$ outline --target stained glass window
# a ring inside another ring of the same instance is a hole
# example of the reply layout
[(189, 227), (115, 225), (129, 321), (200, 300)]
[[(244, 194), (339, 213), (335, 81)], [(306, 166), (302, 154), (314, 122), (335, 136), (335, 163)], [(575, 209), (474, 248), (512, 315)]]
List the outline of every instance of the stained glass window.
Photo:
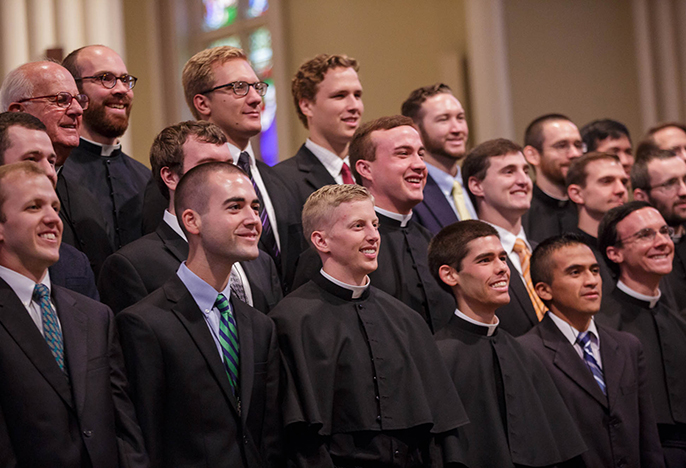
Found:
[(203, 27), (207, 31), (215, 30), (233, 24), (237, 18), (238, 10), (238, 0), (203, 0), (205, 10)]
[(226, 37), (216, 40), (209, 44), (208, 48), (223, 46), (230, 46), (240, 48), (242, 47), (240, 37), (236, 35)]
[(268, 9), (269, 5), (268, 0), (250, 0), (248, 9), (246, 15), (249, 18), (253, 18), (261, 16), (265, 14)]

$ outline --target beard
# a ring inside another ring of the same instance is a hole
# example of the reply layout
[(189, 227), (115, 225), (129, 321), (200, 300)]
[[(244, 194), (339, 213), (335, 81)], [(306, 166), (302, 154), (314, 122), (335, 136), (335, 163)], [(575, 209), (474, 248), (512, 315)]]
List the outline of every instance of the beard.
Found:
[(124, 116), (114, 115), (109, 114), (106, 106), (106, 102), (100, 103), (95, 103), (91, 101), (90, 105), (83, 113), (83, 121), (93, 132), (108, 138), (117, 138), (122, 136), (128, 128), (129, 121), (129, 117), (132, 107), (131, 101), (128, 101), (126, 111)]
[(438, 140), (431, 139), (424, 130), (420, 126), (420, 134), (426, 150), (430, 155), (435, 156), (440, 158), (444, 158), (456, 161), (460, 160), (465, 156), (466, 150), (461, 152), (457, 154), (446, 151), (445, 147), (442, 141)]
[(556, 185), (561, 187), (565, 187), (565, 176), (563, 175), (562, 168), (557, 165), (553, 162), (542, 156), (541, 159), (540, 168), (541, 172), (545, 177)]

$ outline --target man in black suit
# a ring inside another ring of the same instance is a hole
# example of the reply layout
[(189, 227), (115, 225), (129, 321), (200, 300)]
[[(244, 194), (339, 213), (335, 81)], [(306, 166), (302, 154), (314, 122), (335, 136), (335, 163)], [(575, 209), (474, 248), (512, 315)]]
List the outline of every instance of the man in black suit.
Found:
[(100, 303), (51, 283), (48, 267), (58, 260), (62, 226), (58, 213), (60, 204), (51, 181), (42, 170), (30, 161), (0, 167), (0, 336), (0, 373), (3, 377), (0, 392), (0, 456), (3, 466), (112, 467), (146, 467), (147, 463), (143, 441), (132, 404), (128, 397), (122, 356), (111, 311)]
[(651, 394), (659, 432), (668, 468), (686, 466), (686, 374), (683, 364), (686, 359), (686, 322), (674, 312), (672, 302), (662, 290), (660, 280), (671, 272), (674, 252), (674, 245), (670, 236), (672, 230), (657, 210), (644, 201), (633, 201), (608, 211), (599, 228), (599, 247), (618, 274), (617, 285), (596, 319), (599, 323), (621, 331), (626, 331), (634, 335), (640, 340), (645, 352)]
[[(221, 129), (212, 123), (200, 121), (188, 121), (167, 127), (156, 137), (151, 149), (150, 157), (155, 179), (159, 187), (168, 197), (168, 208), (164, 213), (164, 218), (155, 231), (131, 243), (110, 256), (103, 265), (98, 284), (103, 302), (110, 306), (116, 313), (134, 304), (165, 283), (175, 272), (188, 255), (188, 245), (186, 237), (179, 224), (174, 207), (174, 194), (178, 182), (185, 172), (200, 164), (213, 161), (226, 162), (230, 160), (230, 155), (226, 142), (226, 138)], [(283, 296), (277, 270), (271, 257), (261, 250), (259, 257), (250, 261), (236, 262), (233, 267), (232, 276), (235, 286), (240, 287), (240, 299), (264, 313), (269, 312)]]
[(535, 169), (536, 175), (531, 207), (522, 220), (527, 235), (532, 241), (539, 242), (554, 235), (558, 235), (573, 229), (577, 224), (577, 211), (566, 192), (565, 179), (571, 160), (582, 155), (583, 144), (578, 128), (568, 117), (560, 114), (547, 114), (536, 119), (528, 126), (525, 132), (523, 152), (527, 160)]
[(641, 343), (634, 336), (597, 325), (592, 317), (601, 309), (602, 288), (598, 262), (592, 251), (577, 235), (566, 235), (549, 238), (536, 248), (531, 261), (532, 277), (538, 293), (550, 309), (543, 321), (519, 340), (522, 344), (535, 352), (547, 368), (570, 411), (589, 449), (583, 456), (587, 467), (662, 467), (664, 463), (650, 394), (649, 371)]
[(132, 389), (132, 396), (153, 467), (197, 466), (236, 467), (267, 467), (280, 465), (279, 357), (275, 327), (268, 317), (239, 300), (232, 290), (231, 269), (235, 262), (257, 258), (258, 242), (262, 227), (259, 216), (259, 200), (250, 181), (242, 171), (228, 163), (212, 162), (192, 168), (175, 187), (175, 208), (189, 243), (189, 255), (176, 274), (160, 288), (137, 304), (118, 314), (116, 318)]
[(447, 85), (440, 83), (415, 89), (402, 105), (401, 114), (412, 118), (419, 129), (425, 148), (425, 163), (428, 171), (426, 184), (424, 188), (424, 199), (413, 210), (416, 221), (436, 235), (442, 228), (459, 220), (477, 219), (476, 211), (464, 187), (459, 162), (465, 155), (469, 132), (464, 109)]
[(292, 195), (283, 182), (268, 165), (256, 159), (250, 140), (261, 132), (262, 97), (266, 94), (268, 85), (258, 79), (243, 50), (228, 45), (203, 50), (192, 57), (184, 66), (182, 80), (187, 104), (196, 119), (209, 121), (219, 126), (226, 134), (233, 163), (242, 168), (252, 180), (261, 203), (260, 217), (263, 224), (263, 231), (259, 246), (272, 257), (281, 275), (284, 291), (288, 292), (299, 254), (306, 247), (298, 212), (293, 209)]
[(354, 183), (351, 173), (348, 152), (349, 143), (360, 122), (364, 107), (362, 100), (362, 88), (357, 73), (359, 68), (356, 60), (343, 55), (321, 54), (301, 65), (292, 81), (291, 88), (299, 119), (309, 131), (309, 137), (294, 156), (278, 164), (273, 169), (289, 187), (293, 195), (296, 212), (300, 212), (309, 195), (324, 185)]
[(462, 169), (465, 186), (481, 220), (491, 224), (496, 230), (507, 255), (507, 261), (511, 274), (509, 286), (510, 303), (497, 309), (496, 313), (500, 321), (500, 327), (514, 336), (522, 335), (539, 322), (546, 310), (533, 289), (528, 266), (533, 245), (529, 241), (522, 225), (522, 216), (529, 210), (532, 194), (532, 183), (529, 173), (529, 167), (522, 153), (522, 148), (514, 142), (504, 139), (497, 139), (485, 142), (473, 149), (466, 157)]
[[(9, 164), (27, 160), (35, 162), (47, 175), (54, 185), (58, 179), (54, 167), (56, 156), (45, 126), (38, 118), (23, 112), (6, 112), (0, 114), (0, 165)], [(92, 269), (87, 256), (69, 244), (60, 243), (60, 259), (49, 267), (52, 282), (99, 301), (99, 297)]]

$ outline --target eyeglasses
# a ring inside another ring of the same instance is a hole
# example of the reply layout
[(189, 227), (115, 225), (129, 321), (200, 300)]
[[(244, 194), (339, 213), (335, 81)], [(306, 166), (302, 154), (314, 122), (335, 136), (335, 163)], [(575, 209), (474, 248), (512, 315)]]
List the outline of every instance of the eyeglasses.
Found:
[(89, 76), (79, 78), (74, 81), (82, 81), (88, 79), (96, 80), (100, 80), (102, 85), (106, 88), (111, 89), (116, 86), (117, 80), (119, 80), (129, 89), (133, 89), (137, 81), (137, 78), (133, 76), (128, 74), (124, 74), (118, 77), (112, 73), (106, 72), (99, 75)]
[(204, 91), (198, 94), (205, 94), (224, 88), (228, 88), (232, 89), (235, 95), (242, 97), (247, 95), (251, 86), (254, 88), (257, 93), (261, 96), (265, 96), (267, 92), (268, 87), (268, 83), (262, 82), (249, 83), (244, 81), (236, 81), (230, 83), (214, 87), (214, 88)]
[(27, 98), (17, 101), (18, 103), (43, 99), (53, 102), (59, 107), (64, 108), (69, 108), (71, 105), (73, 100), (75, 99), (83, 110), (87, 109), (89, 104), (89, 99), (87, 95), (83, 94), (72, 95), (67, 92), (62, 92), (54, 95), (43, 96)]
[(658, 231), (652, 228), (646, 228), (642, 229), (635, 233), (623, 239), (619, 239), (621, 243), (626, 243), (632, 240), (635, 240), (639, 242), (654, 242), (655, 239), (658, 233), (662, 236), (671, 239), (675, 232), (673, 228), (664, 224)]
[(682, 183), (686, 186), (686, 176), (681, 179), (675, 177), (663, 183), (652, 186), (649, 187), (649, 190), (659, 189), (663, 189), (666, 195), (670, 195), (678, 191)]

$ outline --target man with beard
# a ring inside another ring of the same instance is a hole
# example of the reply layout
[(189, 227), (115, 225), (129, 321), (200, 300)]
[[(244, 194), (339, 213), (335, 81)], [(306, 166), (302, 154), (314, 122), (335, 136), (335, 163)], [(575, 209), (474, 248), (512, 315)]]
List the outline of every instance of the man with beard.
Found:
[(676, 308), (682, 312), (686, 307), (686, 256), (686, 241), (684, 225), (686, 221), (686, 162), (679, 156), (670, 150), (663, 150), (649, 143), (640, 145), (637, 154), (637, 160), (632, 170), (631, 177), (635, 200), (647, 201), (658, 210), (669, 226), (676, 230), (673, 239), (675, 246), (675, 252), (672, 272), (665, 277), (669, 291), (674, 298)]
[(127, 68), (119, 55), (111, 49), (100, 45), (92, 45), (75, 50), (64, 59), (63, 65), (73, 76), (81, 92), (89, 97), (91, 103), (84, 111), (79, 146), (73, 150), (63, 170), (65, 179), (69, 182), (84, 184), (100, 206), (103, 214), (110, 239), (115, 250), (141, 236), (143, 192), (151, 174), (150, 170), (122, 152), (118, 139), (123, 135), (128, 126), (136, 78), (128, 74)]
[(522, 220), (528, 239), (538, 242), (555, 235), (559, 235), (576, 227), (578, 222), (576, 208), (569, 199), (566, 191), (565, 178), (571, 160), (582, 155), (583, 144), (578, 128), (568, 117), (560, 114), (547, 114), (536, 119), (528, 126), (525, 133), (523, 153), (527, 160), (535, 169), (536, 176), (531, 207)]
[(477, 218), (475, 209), (463, 186), (462, 175), (458, 163), (465, 155), (469, 131), (463, 107), (453, 94), (450, 88), (442, 82), (414, 90), (403, 104), (401, 110), (402, 114), (411, 118), (419, 128), (425, 148), (425, 162), (428, 172), (423, 201), (414, 208), (415, 220), (434, 234), (444, 227), (457, 221)]

